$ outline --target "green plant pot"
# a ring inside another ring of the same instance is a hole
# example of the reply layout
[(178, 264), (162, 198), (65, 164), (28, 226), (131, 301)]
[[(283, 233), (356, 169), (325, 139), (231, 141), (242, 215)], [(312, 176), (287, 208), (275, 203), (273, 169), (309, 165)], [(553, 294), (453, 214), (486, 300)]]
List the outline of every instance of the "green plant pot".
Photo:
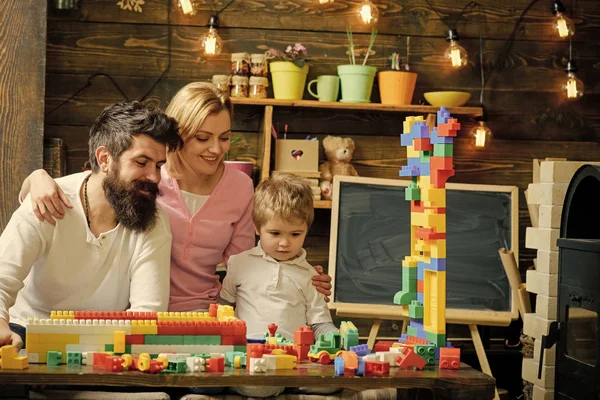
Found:
[(268, 63), (271, 72), (274, 96), (275, 99), (290, 100), (301, 100), (303, 96), (305, 83), (309, 68), (308, 64), (306, 64), (301, 68), (297, 67), (294, 63), (287, 61), (276, 61)]
[(342, 97), (341, 102), (354, 103), (369, 103), (372, 91), (374, 80), (377, 70), (377, 68), (372, 66), (354, 65), (341, 65), (337, 67), (341, 82), (341, 87)]

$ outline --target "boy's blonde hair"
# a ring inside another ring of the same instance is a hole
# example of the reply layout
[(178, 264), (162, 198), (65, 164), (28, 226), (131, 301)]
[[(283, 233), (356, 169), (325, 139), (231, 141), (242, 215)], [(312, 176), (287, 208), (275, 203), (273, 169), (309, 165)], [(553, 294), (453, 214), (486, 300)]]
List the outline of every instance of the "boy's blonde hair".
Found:
[[(198, 132), (207, 117), (212, 114), (227, 110), (231, 116), (233, 110), (233, 106), (229, 95), (225, 92), (219, 90), (216, 86), (211, 83), (205, 82), (194, 82), (185, 86), (177, 92), (169, 104), (165, 111), (167, 115), (176, 119), (179, 125), (180, 135), (184, 142)], [(185, 170), (190, 170), (189, 166), (182, 157), (181, 150), (167, 154), (170, 175), (176, 179), (181, 178)]]
[(310, 185), (306, 179), (287, 173), (275, 173), (268, 179), (260, 183), (257, 188), (254, 196), (253, 221), (257, 230), (258, 230), (271, 219), (275, 217), (288, 221), (298, 220), (306, 223), (308, 229), (311, 225), (314, 218), (314, 211), (313, 194)]

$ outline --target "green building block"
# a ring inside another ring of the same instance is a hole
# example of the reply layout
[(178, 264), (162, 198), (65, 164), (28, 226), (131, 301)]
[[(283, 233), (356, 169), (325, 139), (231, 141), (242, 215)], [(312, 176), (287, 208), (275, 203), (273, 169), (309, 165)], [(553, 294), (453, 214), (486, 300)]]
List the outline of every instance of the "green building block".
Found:
[(433, 155), (437, 157), (449, 157), (453, 156), (453, 144), (434, 144), (434, 146)]
[(416, 328), (409, 325), (407, 328), (407, 335), (409, 336), (418, 337), (418, 333)]
[(195, 353), (197, 354), (192, 354), (193, 357), (200, 357), (206, 359), (210, 359), (211, 357), (212, 356), (208, 353)]
[(196, 345), (196, 336), (190, 335), (187, 335), (183, 336), (183, 345)]
[[(127, 354), (131, 354), (131, 345), (127, 344), (125, 346), (125, 353), (115, 353), (116, 355)], [(110, 352), (114, 352), (114, 345), (112, 344), (105, 344), (105, 348), (104, 351)]]
[(225, 355), (225, 365), (231, 367), (235, 366), (234, 365), (234, 361), (236, 356), (240, 356), (241, 366), (245, 367), (246, 365), (246, 353), (244, 352), (234, 351), (232, 352), (226, 352)]
[(82, 361), (82, 357), (81, 352), (69, 351), (67, 351), (67, 357), (66, 362), (67, 360), (67, 365), (81, 365)]
[(405, 200), (410, 201), (414, 201), (421, 200), (421, 195), (420, 188), (415, 184), (411, 183), (405, 190)]
[(198, 335), (200, 336), (196, 336), (196, 344), (199, 345), (221, 345), (221, 336), (217, 335)]
[(418, 301), (412, 301), (408, 308), (410, 318), (415, 318), (420, 319), (424, 318), (424, 311), (423, 306), (418, 303)]
[(430, 332), (426, 332), (426, 339), (428, 342), (432, 342), (435, 346), (440, 347), (444, 347), (446, 343), (446, 334), (435, 334)]
[(420, 154), (420, 162), (423, 163), (429, 163), (430, 161), (431, 151), (421, 151)]
[(46, 362), (48, 366), (57, 366), (61, 364), (62, 362), (62, 352), (54, 351), (48, 351), (47, 354), (47, 362)]
[(167, 367), (164, 371), (164, 372), (171, 373), (184, 373), (187, 371), (187, 367), (186, 360), (174, 360), (176, 361), (171, 361), (169, 362)]
[(434, 365), (435, 363), (435, 359), (436, 347), (432, 345), (415, 345), (414, 348), (415, 353), (419, 355), (422, 358), (430, 365)]
[(237, 352), (242, 352), (246, 353), (247, 348), (245, 347), (247, 346), (239, 345), (234, 345), (233, 350)]

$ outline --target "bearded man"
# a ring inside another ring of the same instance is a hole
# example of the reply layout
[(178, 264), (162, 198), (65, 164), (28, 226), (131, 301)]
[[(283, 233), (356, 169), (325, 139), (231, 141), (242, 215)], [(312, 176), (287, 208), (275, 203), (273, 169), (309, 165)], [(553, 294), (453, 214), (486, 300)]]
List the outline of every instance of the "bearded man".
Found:
[(171, 242), (172, 238), (167, 217), (156, 203), (161, 166), (166, 162), (167, 151), (174, 151), (182, 146), (176, 121), (158, 109), (135, 102), (127, 102), (107, 107), (96, 120), (90, 131), (89, 147), (91, 171), (66, 176), (56, 181), (65, 196), (73, 206), (73, 211), (54, 224), (41, 222), (36, 216), (29, 198), (25, 199), (12, 217), (0, 238), (0, 345), (11, 343), (20, 348), (24, 340), (27, 317), (49, 318), (51, 310), (104, 310), (167, 311), (169, 295), (169, 277)]

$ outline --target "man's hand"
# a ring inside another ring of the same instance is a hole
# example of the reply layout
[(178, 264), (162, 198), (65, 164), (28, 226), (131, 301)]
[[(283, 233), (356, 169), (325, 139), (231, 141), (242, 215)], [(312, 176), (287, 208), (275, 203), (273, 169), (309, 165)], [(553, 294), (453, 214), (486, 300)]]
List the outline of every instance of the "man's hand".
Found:
[(327, 274), (325, 274), (322, 266), (318, 265), (312, 267), (317, 271), (319, 275), (312, 276), (312, 284), (316, 287), (317, 291), (325, 295), (325, 301), (328, 302), (330, 301), (331, 289), (332, 287), (331, 282), (332, 278)]
[(17, 334), (11, 331), (8, 324), (5, 320), (0, 320), (0, 346), (12, 344), (16, 347), (18, 352), (22, 348), (23, 344), (21, 337)]

